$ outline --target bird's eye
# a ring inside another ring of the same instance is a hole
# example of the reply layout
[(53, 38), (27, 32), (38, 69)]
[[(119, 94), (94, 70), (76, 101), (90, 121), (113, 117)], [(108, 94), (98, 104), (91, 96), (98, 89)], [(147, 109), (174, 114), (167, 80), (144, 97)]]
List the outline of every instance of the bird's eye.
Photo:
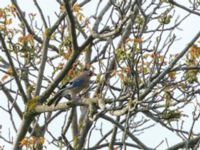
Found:
[(89, 73), (89, 76), (92, 76), (93, 74), (93, 72), (91, 70)]
[(70, 85), (71, 85), (74, 83), (72, 82), (67, 83)]

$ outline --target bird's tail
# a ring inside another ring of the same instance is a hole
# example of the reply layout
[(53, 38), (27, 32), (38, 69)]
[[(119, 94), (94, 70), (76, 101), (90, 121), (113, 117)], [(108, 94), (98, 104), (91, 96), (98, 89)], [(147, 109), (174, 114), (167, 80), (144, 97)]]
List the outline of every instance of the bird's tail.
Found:
[(56, 93), (56, 95), (48, 101), (47, 105), (49, 106), (53, 104), (55, 101), (55, 107), (61, 99), (62, 97), (62, 91), (58, 91), (60, 92)]
[(65, 89), (62, 89), (58, 92), (57, 92), (55, 96), (48, 101), (47, 105), (49, 106), (53, 104), (53, 102), (55, 107), (57, 104), (58, 104), (62, 97), (64, 97), (70, 100), (71, 98), (70, 94), (66, 94), (66, 93)]

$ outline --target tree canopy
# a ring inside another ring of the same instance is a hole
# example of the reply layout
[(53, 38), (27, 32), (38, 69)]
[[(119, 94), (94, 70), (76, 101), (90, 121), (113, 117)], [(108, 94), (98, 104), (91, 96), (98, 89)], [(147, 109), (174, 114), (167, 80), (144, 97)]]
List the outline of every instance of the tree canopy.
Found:
[[(200, 27), (194, 35), (189, 34), (193, 27), (199, 26), (200, 6), (200, 0), (194, 1), (188, 0), (183, 3), (173, 0), (98, 0), (94, 1), (88, 0), (57, 0), (53, 2), (55, 6), (42, 5), (43, 0), (35, 0), (29, 1), (29, 6), (24, 6), (21, 0), (11, 0), (6, 6), (0, 8), (0, 94), (2, 95), (0, 103), (0, 111), (8, 117), (0, 115), (5, 121), (0, 121), (0, 149), (4, 149), (8, 144), (13, 150), (28, 149), (58, 149), (81, 150), (109, 149), (114, 150), (142, 149), (146, 150), (161, 149), (171, 150), (184, 149), (198, 149), (200, 141), (199, 129), (200, 107), (199, 99), (200, 87), (199, 81), (200, 59)], [(48, 105), (48, 101), (54, 101), (57, 93), (62, 86), (81, 73), (84, 69), (88, 69), (97, 74), (91, 80), (89, 86), (80, 93), (78, 99), (71, 99), (65, 96), (58, 105)], [(194, 17), (198, 18), (182, 29), (182, 25)], [(53, 7), (53, 13), (47, 10)], [(4, 130), (7, 126), (9, 129)]]

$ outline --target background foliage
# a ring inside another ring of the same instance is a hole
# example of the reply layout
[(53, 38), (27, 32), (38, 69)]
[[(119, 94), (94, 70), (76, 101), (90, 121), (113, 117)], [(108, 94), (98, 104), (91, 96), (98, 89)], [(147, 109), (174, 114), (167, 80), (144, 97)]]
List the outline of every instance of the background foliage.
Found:
[[(200, 141), (198, 124), (200, 115), (199, 111), (200, 107), (198, 99), (200, 90), (199, 84), (200, 36), (199, 29), (195, 35), (190, 35), (191, 28), (198, 25), (198, 21), (191, 23), (189, 27), (181, 28), (182, 24), (192, 18), (200, 16), (199, 6), (200, 2), (189, 0), (182, 4), (173, 0), (154, 0), (150, 1), (142, 0), (108, 0), (102, 1), (78, 0), (56, 0), (54, 14), (40, 6), (41, 1), (34, 0), (29, 4), (37, 10), (30, 12), (25, 10), (20, 0), (12, 0), (7, 6), (0, 8), (0, 76), (1, 100), (1, 111), (7, 114), (10, 126), (8, 132), (2, 129), (6, 127), (8, 123), (0, 122), (0, 128), (1, 150), (8, 144), (12, 145), (12, 150), (24, 149), (85, 149), (89, 150), (100, 149), (143, 149), (147, 150), (154, 149), (166, 149), (170, 150), (185, 149), (198, 149)], [(82, 93), (79, 101), (70, 101), (64, 98), (62, 102), (55, 107), (46, 105), (49, 100), (53, 99), (60, 86), (79, 74), (84, 68), (88, 68), (97, 74), (91, 81), (90, 87)], [(186, 44), (184, 38), (190, 38)], [(175, 45), (181, 41), (181, 45)]]

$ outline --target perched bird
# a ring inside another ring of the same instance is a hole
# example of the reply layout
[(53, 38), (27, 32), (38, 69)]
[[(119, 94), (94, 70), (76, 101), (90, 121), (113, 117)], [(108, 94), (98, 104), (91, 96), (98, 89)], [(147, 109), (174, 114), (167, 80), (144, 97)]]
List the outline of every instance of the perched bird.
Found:
[(69, 82), (66, 83), (54, 97), (53, 99), (49, 101), (47, 105), (51, 105), (54, 101), (55, 102), (55, 106), (56, 106), (62, 97), (66, 96), (68, 98), (70, 97), (72, 99), (76, 99), (78, 95), (81, 91), (89, 86), (90, 77), (94, 75), (96, 75), (91, 71), (85, 70), (87, 71), (84, 71), (78, 76), (73, 79)]

